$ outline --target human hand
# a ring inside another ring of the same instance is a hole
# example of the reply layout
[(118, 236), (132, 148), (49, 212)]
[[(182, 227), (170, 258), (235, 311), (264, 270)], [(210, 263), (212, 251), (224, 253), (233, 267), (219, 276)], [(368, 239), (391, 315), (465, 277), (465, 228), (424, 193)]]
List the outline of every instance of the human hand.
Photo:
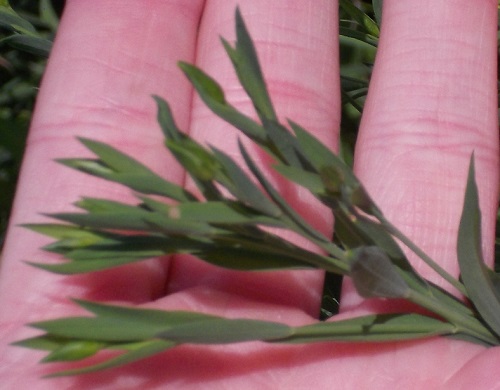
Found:
[[(5, 246), (0, 287), (2, 350), (1, 375), (5, 388), (162, 388), (166, 386), (214, 388), (367, 388), (495, 388), (500, 380), (492, 373), (500, 358), (496, 348), (486, 350), (476, 345), (442, 339), (381, 345), (328, 343), (303, 346), (271, 346), (255, 343), (218, 347), (179, 347), (160, 356), (116, 370), (74, 378), (43, 380), (37, 353), (4, 345), (29, 335), (25, 322), (75, 314), (77, 309), (65, 297), (136, 303), (155, 308), (195, 310), (233, 317), (259, 318), (297, 324), (310, 323), (317, 314), (323, 277), (317, 272), (246, 274), (217, 269), (192, 259), (156, 260), (81, 277), (57, 277), (26, 266), (21, 260), (50, 260), (52, 256), (37, 249), (47, 242), (38, 236), (12, 226)], [(193, 93), (174, 64), (180, 59), (193, 62), (219, 80), (227, 92), (227, 99), (246, 112), (251, 111), (219, 43), (218, 34), (232, 40), (235, 3), (226, 1), (153, 1), (141, 9), (133, 1), (88, 2), (69, 0), (38, 100), (13, 217), (12, 224), (34, 222), (39, 212), (59, 212), (83, 194), (125, 200), (119, 187), (77, 175), (51, 162), (55, 158), (81, 156), (84, 152), (73, 136), (100, 139), (135, 157), (171, 180), (183, 183), (183, 174), (162, 148), (151, 93), (162, 95), (172, 104), (178, 125), (200, 141), (210, 142), (231, 154), (237, 154), (234, 132), (207, 111)], [(498, 151), (496, 97), (496, 4), (492, 1), (469, 2), (385, 0), (382, 38), (356, 153), (356, 173), (389, 218), (453, 274), (457, 274), (455, 243), (470, 152), (475, 151), (483, 217), (484, 256), (492, 262), (498, 176)], [(290, 117), (317, 135), (328, 146), (336, 148), (340, 115), (336, 31), (336, 5), (329, 1), (269, 2), (258, 0), (240, 6), (256, 44), (272, 97), (281, 118)], [(286, 187), (286, 199), (326, 234), (332, 226), (320, 206), (309, 206), (306, 194)], [(382, 308), (386, 302), (361, 300), (348, 285), (342, 297), (342, 317)], [(429, 271), (416, 267), (429, 278)]]

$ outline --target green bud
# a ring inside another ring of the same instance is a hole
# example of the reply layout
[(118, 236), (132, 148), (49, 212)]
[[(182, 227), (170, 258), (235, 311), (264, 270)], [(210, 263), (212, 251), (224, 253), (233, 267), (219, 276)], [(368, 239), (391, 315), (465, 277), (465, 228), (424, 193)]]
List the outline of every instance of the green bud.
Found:
[(56, 349), (42, 360), (44, 362), (71, 361), (81, 360), (94, 355), (103, 347), (104, 344), (93, 341), (73, 341), (65, 344), (61, 347)]
[(366, 298), (380, 297), (381, 298), (407, 298), (411, 290), (395, 266), (385, 252), (378, 247), (372, 246), (366, 247), (362, 247), (354, 251), (353, 255), (353, 260), (350, 266), (350, 275), (359, 294)]

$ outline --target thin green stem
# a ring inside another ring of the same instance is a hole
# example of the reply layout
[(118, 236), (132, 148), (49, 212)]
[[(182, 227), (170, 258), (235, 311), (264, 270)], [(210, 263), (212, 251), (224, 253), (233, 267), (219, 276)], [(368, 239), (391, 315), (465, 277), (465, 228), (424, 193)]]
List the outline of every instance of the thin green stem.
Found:
[(382, 215), (377, 215), (382, 227), (390, 234), (399, 240), (419, 257), (423, 261), (444, 279), (462, 294), (466, 297), (468, 297), (467, 292), (464, 285), (451, 275), (413, 242), (396, 227)]
[[(290, 230), (295, 231), (305, 237), (310, 241), (326, 251), (329, 255), (316, 254), (300, 247), (300, 249), (294, 244), (272, 234), (260, 231), (260, 230), (253, 231), (249, 229), (244, 230), (233, 230), (240, 235), (237, 237), (227, 236), (223, 234), (216, 236), (217, 241), (227, 243), (228, 247), (237, 244), (243, 244), (248, 241), (254, 248), (258, 248), (263, 255), (266, 253), (281, 253), (292, 258), (308, 263), (313, 266), (329, 272), (340, 274), (347, 274), (349, 270), (348, 262), (344, 251), (332, 243), (330, 248), (327, 244), (319, 240), (315, 240), (290, 226)], [(313, 257), (308, 256), (309, 252)], [(291, 246), (286, 246), (287, 242)]]
[(330, 255), (346, 264), (346, 271), (348, 268), (349, 261), (346, 252), (332, 242), (317, 239), (305, 229), (304, 229), (299, 225), (295, 223), (294, 226), (289, 226), (290, 230), (291, 230), (299, 234), (317, 246), (325, 251)]

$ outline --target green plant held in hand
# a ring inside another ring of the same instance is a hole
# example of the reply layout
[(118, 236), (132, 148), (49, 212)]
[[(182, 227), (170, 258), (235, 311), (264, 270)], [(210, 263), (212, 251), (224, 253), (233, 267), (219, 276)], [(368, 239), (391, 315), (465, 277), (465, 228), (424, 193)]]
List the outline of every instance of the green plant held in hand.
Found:
[[(108, 145), (87, 139), (79, 139), (95, 155), (96, 159), (65, 159), (59, 161), (72, 168), (125, 186), (136, 192), (139, 204), (133, 205), (87, 197), (76, 204), (83, 212), (50, 215), (63, 223), (26, 225), (31, 229), (57, 239), (44, 249), (62, 255), (69, 261), (58, 264), (29, 263), (44, 270), (64, 274), (88, 273), (167, 254), (188, 253), (217, 266), (246, 271), (306, 269), (321, 269), (350, 277), (360, 295), (367, 298), (404, 299), (425, 309), (423, 314), (413, 312), (385, 313), (295, 327), (279, 323), (248, 319), (231, 319), (199, 313), (142, 309), (78, 300), (73, 301), (94, 316), (64, 318), (28, 324), (45, 332), (40, 336), (20, 341), (15, 345), (48, 351), (43, 362), (66, 362), (84, 359), (104, 350), (120, 351), (107, 360), (51, 374), (56, 376), (80, 374), (115, 367), (145, 358), (183, 344), (222, 344), (258, 340), (270, 343), (306, 343), (322, 341), (358, 342), (408, 340), (438, 336), (457, 338), (487, 346), (500, 345), (500, 293), (497, 274), (484, 265), (480, 247), (480, 214), (472, 155), (459, 234), (458, 255), (462, 278), (457, 281), (414, 244), (387, 220), (347, 165), (299, 125), (291, 121), (285, 124), (279, 122), (265, 85), (254, 47), (241, 16), (236, 12), (237, 43), (234, 47), (222, 41), (241, 83), (251, 100), (259, 118), (259, 123), (239, 112), (226, 101), (223, 90), (211, 77), (192, 65), (181, 62), (181, 68), (205, 103), (216, 115), (237, 128), (273, 158), (276, 171), (285, 178), (307, 189), (334, 213), (336, 239), (332, 240), (316, 230), (289, 206), (261, 171), (241, 142), (239, 147), (250, 174), (246, 174), (224, 151), (202, 145), (178, 130), (167, 102), (156, 96), (158, 120), (166, 139), (166, 146), (196, 183), (202, 198), (160, 177), (138, 162)], [(463, 302), (418, 274), (408, 261), (396, 240), (407, 246), (469, 301)], [(301, 236), (322, 250), (319, 254), (306, 250), (269, 231), (266, 227), (285, 229)], [(158, 200), (162, 197), (174, 201), (167, 204)]]

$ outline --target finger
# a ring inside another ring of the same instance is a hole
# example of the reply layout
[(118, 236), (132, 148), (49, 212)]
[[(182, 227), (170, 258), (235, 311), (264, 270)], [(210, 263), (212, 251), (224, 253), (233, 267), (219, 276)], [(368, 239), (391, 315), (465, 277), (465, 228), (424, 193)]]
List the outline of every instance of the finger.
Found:
[[(41, 262), (54, 260), (56, 257), (38, 250), (47, 240), (16, 226), (20, 224), (45, 220), (38, 213), (66, 210), (69, 203), (84, 195), (124, 200), (122, 188), (75, 173), (52, 162), (54, 158), (83, 156), (85, 152), (73, 137), (78, 135), (105, 141), (135, 156), (158, 172), (169, 167), (168, 174), (173, 181), (182, 181), (182, 173), (162, 149), (161, 133), (155, 120), (155, 108), (151, 93), (161, 94), (169, 98), (181, 126), (188, 127), (191, 90), (177, 70), (176, 63), (179, 59), (193, 61), (197, 28), (203, 3), (199, 1), (151, 1), (145, 6), (133, 1), (75, 1), (68, 1), (38, 99), (12, 217), (11, 226), (4, 249), (0, 289), (2, 349), (7, 343), (25, 336), (25, 323), (67, 313), (67, 297), (95, 297), (136, 301), (148, 300), (162, 292), (165, 277), (158, 263), (125, 267), (117, 271), (93, 274), (90, 279), (64, 278), (26, 266), (22, 261), (27, 260)], [(24, 378), (27, 364), (34, 364), (35, 353), (10, 349), (1, 355), (0, 374), (13, 378)], [(134, 284), (130, 285), (131, 272), (134, 276)]]
[[(496, 1), (485, 0), (473, 3), (465, 0), (450, 2), (445, 0), (416, 2), (404, 1), (385, 1), (381, 38), (356, 150), (355, 170), (388, 218), (418, 245), (454, 276), (458, 275), (456, 244), (469, 160), (474, 150), (476, 159), (476, 171), (483, 217), (482, 226), (483, 252), (488, 264), (492, 263), (498, 179), (498, 156), (496, 66)], [(410, 253), (410, 259), (418, 271), (431, 280), (447, 288), (444, 282)], [(352, 285), (347, 285), (342, 299), (344, 310), (355, 305), (361, 301), (353, 292)]]
[[(241, 11), (255, 44), (269, 91), (280, 119), (285, 123), (286, 118), (290, 118), (304, 126), (334, 150), (337, 145), (340, 112), (338, 66), (337, 15), (336, 2), (311, 0), (292, 3), (283, 0), (271, 2), (260, 0), (241, 4)], [(171, 271), (170, 293), (201, 284), (256, 299), (297, 306), (316, 316), (318, 315), (323, 276), (316, 272), (295, 272), (250, 274), (224, 271), (198, 262), (188, 262), (183, 258), (173, 264)], [(196, 63), (209, 74), (214, 76), (224, 89), (229, 102), (248, 115), (256, 117), (251, 102), (240, 85), (218, 37), (222, 36), (230, 42), (234, 41), (234, 11), (237, 1), (212, 0), (207, 2), (201, 24)], [(237, 143), (238, 133), (208, 110), (199, 98), (194, 98), (191, 135), (201, 141), (213, 145), (234, 157), (243, 166)], [(330, 214), (307, 193), (272, 176), (273, 181), (290, 204), (297, 210), (315, 227), (327, 235), (331, 234), (332, 220)], [(269, 173), (269, 158), (249, 145), (255, 158), (268, 167), (264, 170)], [(295, 242), (303, 244), (298, 238), (287, 236)]]

